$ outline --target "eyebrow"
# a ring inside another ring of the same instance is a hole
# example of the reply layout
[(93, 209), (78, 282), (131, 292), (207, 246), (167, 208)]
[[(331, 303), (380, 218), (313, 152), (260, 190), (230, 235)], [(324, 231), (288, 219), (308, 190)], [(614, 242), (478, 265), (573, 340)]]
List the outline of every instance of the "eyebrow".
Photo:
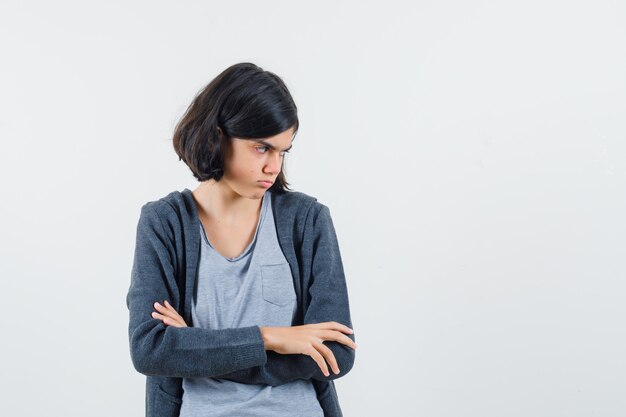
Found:
[[(273, 150), (277, 149), (276, 148), (276, 147), (265, 141), (260, 139), (256, 139), (255, 141), (264, 145)], [(283, 150), (284, 151), (289, 151), (293, 146), (293, 142), (289, 147)]]

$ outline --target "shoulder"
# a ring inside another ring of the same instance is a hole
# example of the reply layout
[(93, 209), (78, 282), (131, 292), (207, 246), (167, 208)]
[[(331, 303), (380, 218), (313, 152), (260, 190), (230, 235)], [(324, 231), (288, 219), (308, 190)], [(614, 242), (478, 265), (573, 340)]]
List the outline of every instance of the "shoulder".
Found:
[(321, 210), (327, 207), (314, 196), (300, 191), (286, 191), (288, 192), (280, 193), (272, 192), (272, 204), (277, 212), (283, 215), (292, 215), (298, 218), (306, 218), (312, 213), (317, 213)]
[(187, 188), (183, 191), (173, 191), (163, 196), (157, 197), (144, 203), (141, 208), (141, 216), (145, 216), (157, 218), (164, 224), (168, 224), (179, 223), (181, 219), (185, 214), (189, 215), (193, 209), (191, 206), (192, 203), (190, 191), (189, 192), (189, 196), (186, 195)]

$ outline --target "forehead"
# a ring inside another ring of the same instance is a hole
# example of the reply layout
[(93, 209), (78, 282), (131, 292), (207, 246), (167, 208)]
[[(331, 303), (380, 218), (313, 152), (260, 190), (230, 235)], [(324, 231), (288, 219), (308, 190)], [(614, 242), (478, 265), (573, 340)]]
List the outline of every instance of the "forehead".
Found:
[(291, 128), (286, 131), (274, 136), (262, 138), (255, 138), (245, 139), (245, 143), (246, 142), (253, 145), (262, 144), (271, 148), (272, 149), (277, 149), (284, 150), (290, 148), (293, 141), (295, 137), (293, 128)]

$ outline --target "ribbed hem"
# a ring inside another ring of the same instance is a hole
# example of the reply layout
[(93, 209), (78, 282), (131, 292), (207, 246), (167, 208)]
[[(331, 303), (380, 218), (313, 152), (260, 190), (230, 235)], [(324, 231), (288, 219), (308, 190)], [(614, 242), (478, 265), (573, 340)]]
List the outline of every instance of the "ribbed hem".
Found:
[(244, 333), (243, 335), (245, 340), (250, 342), (237, 348), (236, 363), (243, 369), (255, 366), (261, 366), (267, 364), (267, 356), (265, 346), (260, 327), (256, 325), (242, 328), (241, 329)]

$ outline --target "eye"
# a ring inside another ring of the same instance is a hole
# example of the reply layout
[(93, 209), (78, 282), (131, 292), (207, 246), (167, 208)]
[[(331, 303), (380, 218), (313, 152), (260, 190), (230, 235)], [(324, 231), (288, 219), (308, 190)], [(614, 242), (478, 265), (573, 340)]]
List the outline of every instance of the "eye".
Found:
[[(266, 146), (258, 146), (260, 147), (255, 147), (255, 149), (263, 149), (267, 150), (269, 148)], [(289, 153), (289, 151), (284, 151), (282, 156), (283, 156), (287, 153)], [(267, 152), (260, 152), (261, 154), (265, 154)]]

